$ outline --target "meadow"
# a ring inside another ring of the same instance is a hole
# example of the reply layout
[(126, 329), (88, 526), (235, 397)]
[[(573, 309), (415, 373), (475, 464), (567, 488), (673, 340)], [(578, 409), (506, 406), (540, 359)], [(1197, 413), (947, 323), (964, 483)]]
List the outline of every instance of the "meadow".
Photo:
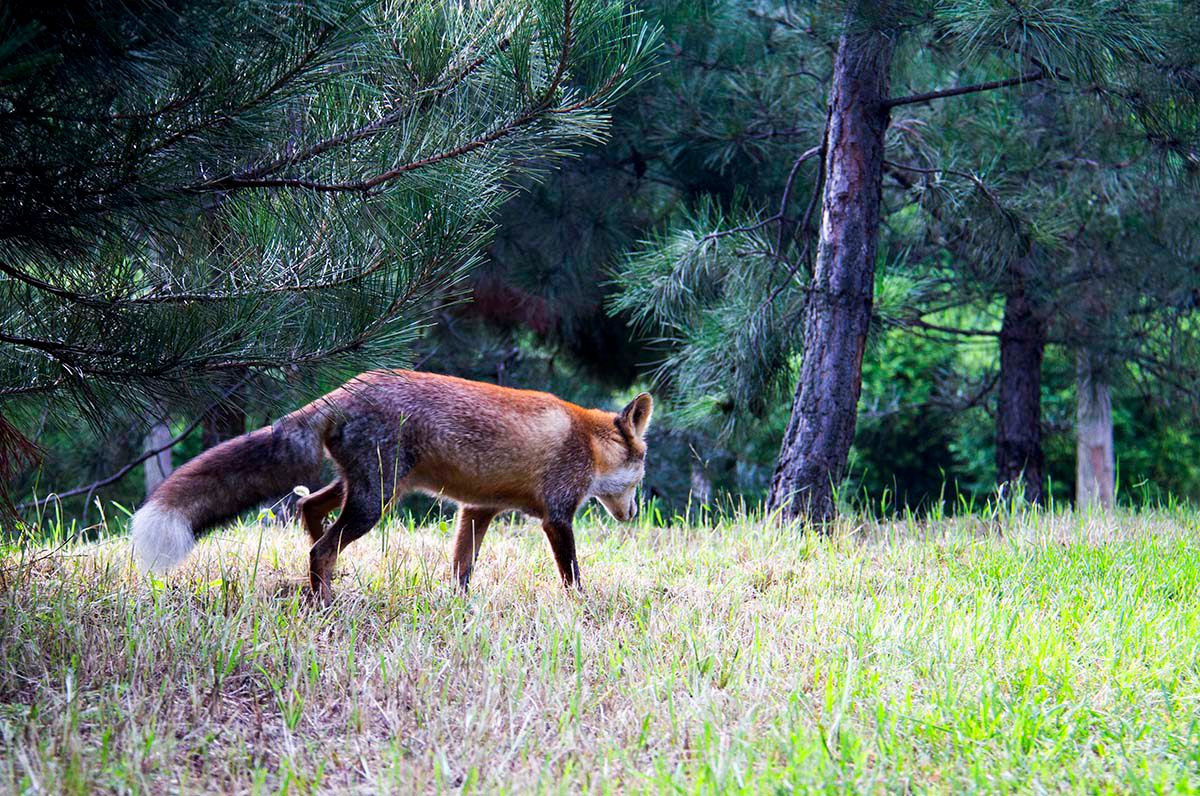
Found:
[(539, 528), (519, 519), (497, 525), (487, 538), (469, 597), (459, 596), (449, 583), (449, 528), (395, 518), (349, 548), (339, 564), (332, 607), (311, 607), (300, 585), (308, 557), (300, 530), (253, 522), (208, 536), (183, 568), (158, 581), (135, 570), (126, 537), (116, 533), (95, 542), (9, 540), (0, 558), (0, 792), (408, 793), (643, 792), (1200, 792), (1200, 513), (1174, 507), (1113, 515), (991, 508), (960, 518), (842, 521), (831, 536), (806, 535), (741, 513), (695, 523), (649, 515), (623, 527), (592, 514), (578, 528), (585, 592), (565, 593)]

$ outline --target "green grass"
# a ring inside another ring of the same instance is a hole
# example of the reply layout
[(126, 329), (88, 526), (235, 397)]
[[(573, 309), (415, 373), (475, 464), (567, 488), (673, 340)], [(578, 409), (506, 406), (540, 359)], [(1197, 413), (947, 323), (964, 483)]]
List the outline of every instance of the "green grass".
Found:
[(1002, 514), (929, 523), (845, 522), (832, 539), (808, 537), (743, 518), (703, 527), (583, 523), (579, 533), (586, 594), (578, 598), (561, 589), (544, 539), (532, 523), (501, 525), (487, 537), (471, 597), (460, 599), (448, 585), (448, 529), (391, 523), (352, 546), (340, 565), (331, 609), (309, 608), (298, 585), (307, 559), (299, 530), (253, 526), (227, 531), (202, 543), (187, 565), (158, 584), (135, 571), (120, 535), (98, 543), (9, 547), (0, 561), (0, 791), (305, 792), (896, 792), (1198, 792), (1200, 777), (1200, 516), (1176, 510), (1102, 517), (1067, 514)]

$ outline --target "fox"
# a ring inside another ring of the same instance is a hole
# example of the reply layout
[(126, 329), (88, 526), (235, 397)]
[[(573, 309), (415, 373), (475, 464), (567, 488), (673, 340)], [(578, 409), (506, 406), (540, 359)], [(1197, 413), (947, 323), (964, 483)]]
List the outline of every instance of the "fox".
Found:
[[(644, 438), (654, 410), (652, 396), (641, 392), (619, 412), (584, 408), (548, 394), (420, 371), (382, 370), (360, 374), (337, 389), (264, 427), (214, 446), (181, 466), (158, 486), (131, 518), (132, 551), (144, 570), (162, 573), (181, 563), (204, 533), (299, 484), (318, 483), (324, 458), (332, 459), (336, 478), (300, 499), (295, 510), (311, 542), (308, 577), (311, 597), (327, 605), (332, 599), (331, 574), (341, 550), (373, 529), (390, 503), (415, 490), (458, 504), (450, 574), (465, 594), (490, 522), (503, 511), (517, 511), (540, 520), (564, 586), (582, 589), (573, 527), (574, 515), (592, 497), (617, 521), (631, 521), (637, 513), (636, 491), (644, 477), (647, 446)], [(341, 511), (332, 523), (325, 522), (335, 508)]]

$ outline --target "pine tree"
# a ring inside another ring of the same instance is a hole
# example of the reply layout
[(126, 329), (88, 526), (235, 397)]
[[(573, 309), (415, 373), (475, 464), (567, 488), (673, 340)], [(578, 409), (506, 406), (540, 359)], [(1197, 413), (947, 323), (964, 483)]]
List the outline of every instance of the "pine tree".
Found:
[[(861, 380), (861, 363), (872, 317), (925, 329), (937, 308), (987, 300), (1000, 290), (1004, 317), (997, 332), (1001, 347), (997, 431), (997, 469), (1004, 484), (1024, 479), (1026, 496), (1040, 496), (1040, 371), (1050, 327), (1055, 268), (1072, 232), (1061, 223), (1065, 205), (1052, 180), (1025, 173), (991, 145), (1000, 131), (1038, 132), (1045, 127), (1039, 118), (1055, 105), (1077, 103), (1113, 125), (1113, 135), (1138, 148), (1138, 160), (1175, 180), (1195, 156), (1194, 116), (1195, 68), (1182, 54), (1195, 34), (1197, 16), (1193, 3), (1042, 3), (1000, 0), (980, 3), (853, 3), (830, 7), (776, 9), (768, 14), (780, 26), (818, 39), (832, 16), (840, 21), (823, 144), (801, 143), (793, 152), (821, 152), (822, 216), (814, 269), (807, 268), (813, 237), (805, 218), (760, 209), (749, 221), (699, 217), (652, 242), (625, 268), (626, 293), (619, 302), (673, 328), (722, 313), (756, 342), (746, 349), (791, 351), (802, 346), (795, 336), (756, 334), (770, 328), (756, 321), (770, 311), (737, 311), (734, 291), (715, 286), (730, 278), (746, 290), (778, 275), (803, 277), (801, 285), (758, 290), (755, 305), (784, 298), (783, 319), (805, 318), (799, 380), (769, 504), (785, 517), (829, 518), (835, 510), (834, 494), (845, 475)], [(877, 302), (876, 247), (880, 234), (879, 196), (885, 174), (902, 190), (902, 202), (916, 197), (951, 257), (951, 279), (913, 274), (909, 292), (885, 290), (890, 307)], [(676, 370), (700, 351), (690, 330), (671, 361)], [(761, 372), (761, 357), (737, 357), (743, 371)], [(1058, 150), (1062, 141), (1042, 142), (1025, 151)], [(912, 82), (911, 94), (888, 87)], [(1009, 173), (1029, 184), (1005, 184)]]
[[(996, 467), (1000, 485), (1019, 485), (1027, 499), (1042, 500), (1047, 485), (1042, 442), (1041, 365), (1048, 344), (1065, 346), (1079, 362), (1078, 392), (1080, 431), (1092, 430), (1105, 413), (1108, 380), (1141, 361), (1180, 364), (1169, 348), (1137, 334), (1126, 319), (1140, 316), (1155, 324), (1164, 317), (1148, 307), (1178, 306), (1177, 294), (1198, 276), (1184, 255), (1146, 221), (1166, 208), (1184, 205), (1196, 172), (1196, 25), (1175, 24), (1190, 17), (1163, 18), (1160, 8), (1145, 7), (1125, 18), (1109, 9), (1089, 9), (1112, 23), (1104, 29), (1096, 18), (1077, 20), (1076, 31), (1102, 30), (1104, 38), (1088, 51), (1091, 58), (1103, 44), (1116, 54), (1059, 68), (1053, 81), (1037, 80), (1019, 93), (990, 97), (1006, 122), (967, 146), (935, 131), (951, 129), (954, 120), (943, 116), (907, 157), (933, 168), (939, 161), (972, 160), (986, 165), (971, 176), (929, 168), (918, 175), (923, 204), (943, 238), (952, 241), (959, 260), (947, 275), (952, 292), (983, 305), (1002, 300), (1003, 312), (999, 328), (1000, 366), (996, 418)], [(1111, 414), (1100, 442), (1079, 445), (1079, 467), (1094, 461), (1106, 474), (1100, 492), (1112, 495)]]
[[(209, 407), (235, 384), (283, 401), (282, 388), (309, 394), (314, 384), (378, 362), (400, 364), (432, 309), (451, 299), (490, 236), (495, 213), (518, 181), (606, 134), (605, 107), (635, 78), (652, 48), (654, 33), (619, 3), (596, 0), (446, 4), (431, 0), (361, 3), (335, 1), (283, 6), (261, 1), (181, 3), (152, 1), (73, 4), (67, 9), (20, 5), (0, 15), (0, 394), (9, 415), (19, 419), (33, 402), (78, 408), (99, 423), (119, 405), (147, 414), (157, 407)], [(4, 461), (11, 467), (23, 447), (11, 424), (3, 422)]]

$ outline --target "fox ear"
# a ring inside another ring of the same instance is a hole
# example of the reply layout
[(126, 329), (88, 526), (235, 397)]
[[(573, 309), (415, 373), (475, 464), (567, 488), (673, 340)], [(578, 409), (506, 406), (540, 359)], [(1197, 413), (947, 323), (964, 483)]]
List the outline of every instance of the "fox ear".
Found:
[(653, 403), (652, 397), (647, 393), (641, 393), (632, 400), (621, 412), (621, 417), (628, 421), (635, 435), (641, 437), (648, 426), (652, 415)]

